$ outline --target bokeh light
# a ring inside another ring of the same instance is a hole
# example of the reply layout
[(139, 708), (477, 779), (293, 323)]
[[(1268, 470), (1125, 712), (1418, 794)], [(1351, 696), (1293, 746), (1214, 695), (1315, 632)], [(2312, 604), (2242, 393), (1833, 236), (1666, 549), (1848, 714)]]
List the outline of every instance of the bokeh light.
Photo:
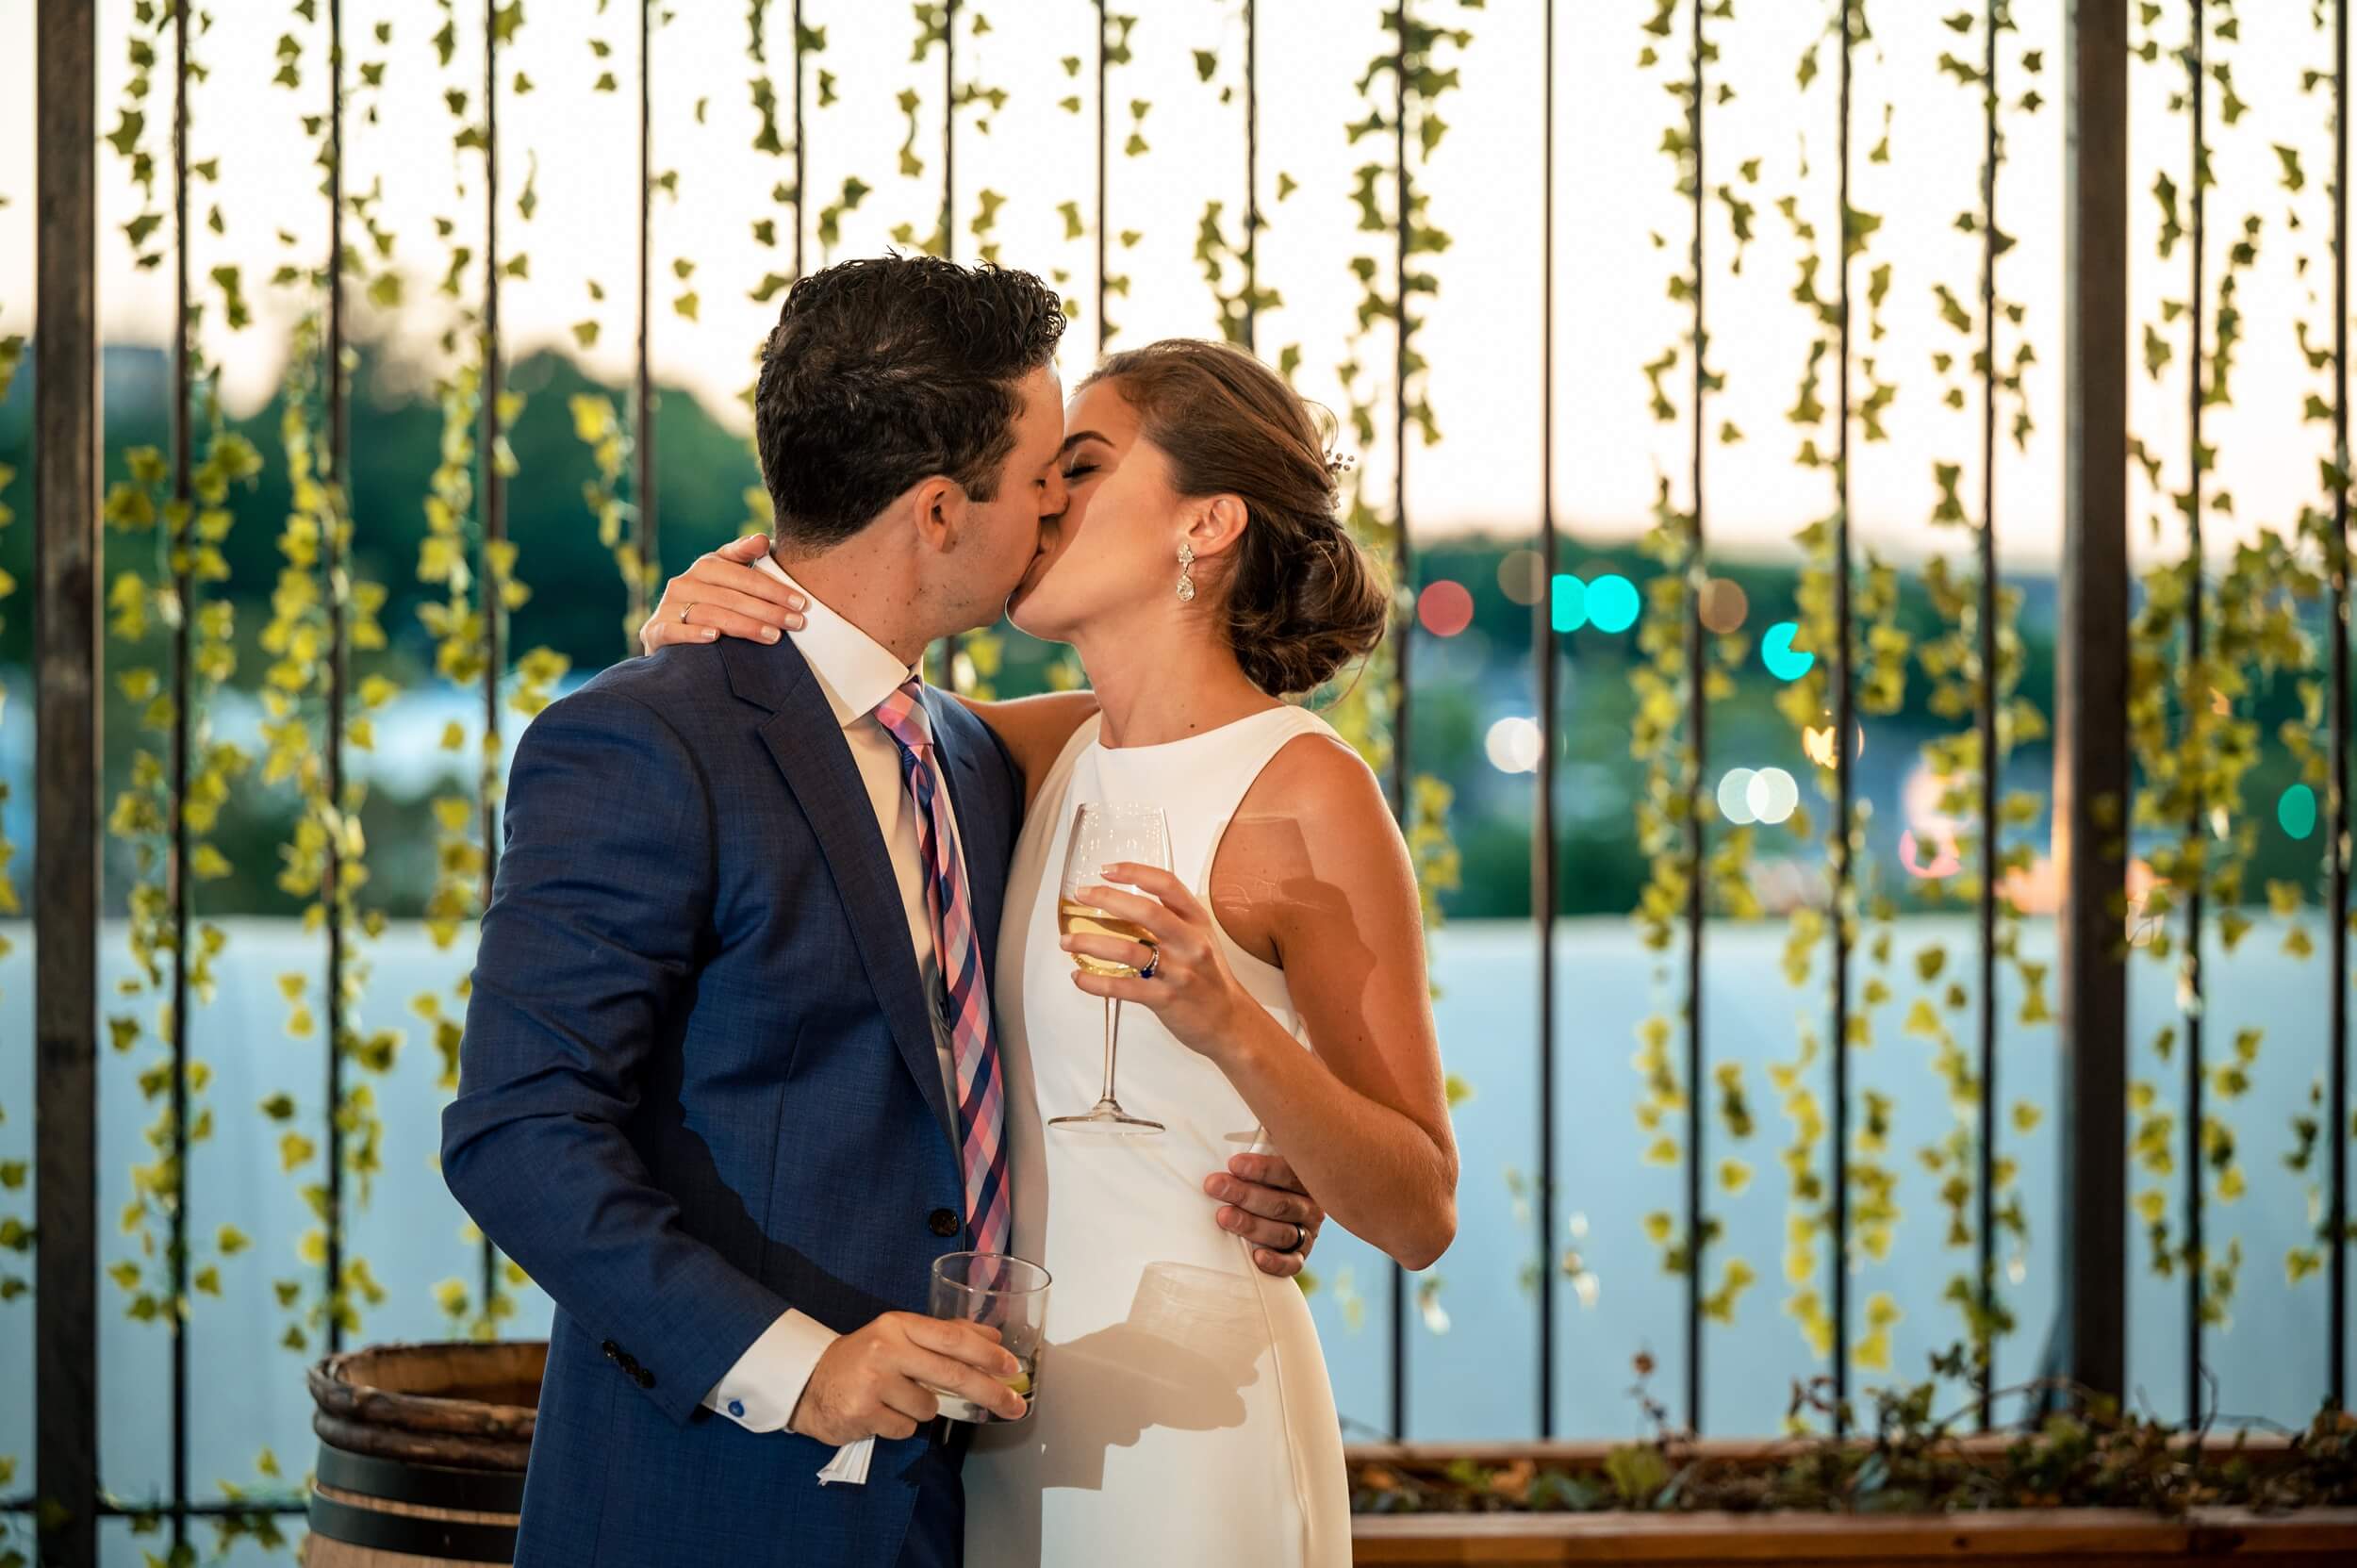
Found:
[(1440, 637), (1453, 637), (1463, 632), (1471, 624), (1474, 614), (1474, 602), (1470, 591), (1458, 582), (1443, 580), (1427, 585), (1419, 599), (1419, 619), (1426, 631)]
[(1627, 631), (1636, 621), (1640, 609), (1640, 596), (1633, 583), (1624, 576), (1616, 573), (1599, 577), (1588, 585), (1586, 592), (1586, 609), (1589, 621), (1600, 631), (1615, 634)]
[(1486, 735), (1485, 748), (1489, 762), (1500, 771), (1511, 774), (1536, 772), (1542, 756), (1543, 737), (1540, 727), (1534, 719), (1517, 716), (1499, 719), (1491, 726)]
[(1496, 570), (1499, 588), (1510, 602), (1525, 606), (1536, 605), (1544, 594), (1545, 559), (1539, 552), (1525, 549), (1507, 553)]
[(1792, 646), (1800, 628), (1796, 621), (1781, 621), (1771, 626), (1763, 635), (1760, 647), (1762, 660), (1769, 672), (1780, 681), (1789, 682), (1797, 680), (1813, 667), (1815, 654)]
[(2279, 800), (2278, 819), (2284, 832), (2294, 839), (2307, 839), (2316, 829), (2317, 818), (2316, 798), (2312, 787), (2304, 784), (2296, 784), (2286, 789)]
[(1740, 629), (1748, 615), (1748, 598), (1741, 586), (1731, 579), (1714, 578), (1706, 583), (1700, 598), (1698, 613), (1704, 627), (1716, 634), (1733, 634)]
[(1578, 577), (1568, 574), (1558, 574), (1553, 579), (1550, 612), (1551, 624), (1556, 632), (1565, 634), (1578, 630), (1588, 619), (1586, 585)]
[(1933, 847), (1933, 856), (1927, 863), (1923, 857), (1923, 842), (1912, 828), (1902, 832), (1898, 848), (1901, 864), (1909, 874), (1922, 880), (1940, 880), (1956, 874), (1963, 869), (1960, 847), (1953, 833), (1943, 830), (1930, 830), (1926, 835)]
[(1745, 803), (1752, 818), (1764, 825), (1781, 824), (1789, 818), (1798, 805), (1800, 795), (1797, 782), (1783, 768), (1768, 767), (1755, 771), (1747, 783)]
[[(1805, 727), (1802, 738), (1803, 750), (1811, 762), (1822, 768), (1832, 769), (1837, 764), (1837, 749), (1834, 742), (1835, 729), (1831, 715), (1826, 715), (1823, 725)], [(1854, 727), (1854, 755), (1862, 757), (1865, 748), (1865, 732), (1862, 724)]]
[(1716, 799), (1722, 817), (1729, 822), (1738, 825), (1747, 825), (1757, 819), (1751, 800), (1751, 788), (1756, 776), (1753, 768), (1733, 768), (1722, 778), (1716, 792)]

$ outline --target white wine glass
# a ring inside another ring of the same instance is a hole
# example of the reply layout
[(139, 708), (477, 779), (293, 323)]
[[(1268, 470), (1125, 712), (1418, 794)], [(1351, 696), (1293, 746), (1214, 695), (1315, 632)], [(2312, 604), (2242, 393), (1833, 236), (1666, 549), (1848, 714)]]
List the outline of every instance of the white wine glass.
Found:
[[(1168, 823), (1161, 806), (1137, 802), (1082, 802), (1075, 813), (1058, 900), (1059, 925), (1062, 935), (1102, 935), (1152, 945), (1150, 937), (1137, 925), (1090, 906), (1080, 896), (1082, 889), (1113, 881), (1103, 874), (1106, 866), (1126, 862), (1171, 869)], [(1052, 1118), (1047, 1125), (1063, 1132), (1119, 1136), (1151, 1136), (1166, 1131), (1162, 1124), (1125, 1113), (1114, 1096), (1120, 1001), (1105, 999), (1105, 1045), (1102, 1091), (1098, 1102), (1085, 1114)], [(1090, 955), (1075, 954), (1080, 968), (1108, 977), (1138, 975), (1136, 967)]]

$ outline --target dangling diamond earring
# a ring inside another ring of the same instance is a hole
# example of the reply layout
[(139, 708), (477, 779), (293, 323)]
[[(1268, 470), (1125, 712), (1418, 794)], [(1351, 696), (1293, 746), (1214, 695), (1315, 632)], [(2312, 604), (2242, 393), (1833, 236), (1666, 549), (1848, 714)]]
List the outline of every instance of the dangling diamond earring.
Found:
[(1177, 589), (1177, 597), (1183, 602), (1191, 602), (1195, 597), (1196, 590), (1191, 575), (1192, 566), (1195, 558), (1190, 542), (1181, 541), (1178, 556), (1181, 569)]

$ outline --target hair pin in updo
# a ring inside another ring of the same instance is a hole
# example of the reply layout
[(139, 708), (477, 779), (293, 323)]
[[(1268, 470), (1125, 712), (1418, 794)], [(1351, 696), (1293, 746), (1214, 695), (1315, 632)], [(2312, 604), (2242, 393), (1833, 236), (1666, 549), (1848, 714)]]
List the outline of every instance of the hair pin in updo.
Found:
[(1338, 477), (1355, 470), (1358, 460), (1355, 454), (1328, 450), (1325, 454), (1325, 464), (1330, 474)]

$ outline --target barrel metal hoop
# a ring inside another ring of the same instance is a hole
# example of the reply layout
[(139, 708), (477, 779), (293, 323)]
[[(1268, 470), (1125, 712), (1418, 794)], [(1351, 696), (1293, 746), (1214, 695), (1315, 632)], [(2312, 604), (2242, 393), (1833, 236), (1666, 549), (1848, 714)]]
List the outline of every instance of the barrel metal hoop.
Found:
[(344, 1492), (413, 1504), (483, 1512), (519, 1512), (522, 1501), (524, 1477), (519, 1474), (426, 1464), (357, 1453), (321, 1442), (315, 1469), (318, 1482)]
[(309, 1524), (312, 1533), (327, 1540), (375, 1550), (467, 1562), (509, 1563), (515, 1560), (517, 1527), (375, 1511), (341, 1503), (314, 1492), (309, 1502)]

